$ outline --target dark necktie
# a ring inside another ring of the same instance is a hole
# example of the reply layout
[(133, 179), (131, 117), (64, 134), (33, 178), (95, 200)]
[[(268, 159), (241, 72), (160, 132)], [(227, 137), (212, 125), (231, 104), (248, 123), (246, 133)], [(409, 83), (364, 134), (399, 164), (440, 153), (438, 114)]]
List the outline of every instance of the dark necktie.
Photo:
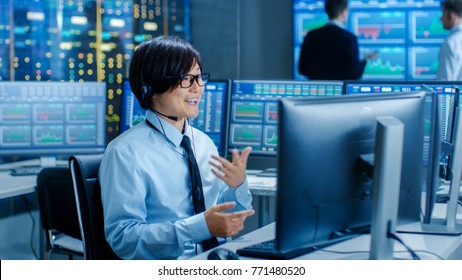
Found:
[[(197, 214), (205, 211), (205, 203), (204, 199), (201, 179), (199, 169), (193, 152), (191, 146), (189, 138), (184, 135), (181, 145), (187, 153), (188, 165), (191, 179), (192, 197), (195, 213)], [(202, 241), (201, 243), (203, 247), (204, 251), (206, 251), (219, 245), (217, 239), (214, 237)]]

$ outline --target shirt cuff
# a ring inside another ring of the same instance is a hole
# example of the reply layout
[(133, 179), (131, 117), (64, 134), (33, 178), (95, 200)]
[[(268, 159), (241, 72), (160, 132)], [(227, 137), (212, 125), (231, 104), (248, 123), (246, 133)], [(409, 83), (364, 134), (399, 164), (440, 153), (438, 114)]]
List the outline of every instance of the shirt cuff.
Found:
[(238, 187), (236, 188), (228, 188), (228, 189), (223, 195), (223, 200), (226, 201), (235, 201), (237, 205), (233, 208), (223, 212), (233, 212), (247, 210), (252, 209), (252, 205), (251, 204), (252, 200), (252, 196), (250, 192), (248, 184), (247, 179)]
[(177, 221), (177, 234), (180, 244), (184, 242), (191, 241), (195, 243), (199, 243), (203, 240), (210, 238), (211, 234), (207, 225), (205, 218), (204, 213), (199, 213), (201, 214), (194, 215), (185, 219)]

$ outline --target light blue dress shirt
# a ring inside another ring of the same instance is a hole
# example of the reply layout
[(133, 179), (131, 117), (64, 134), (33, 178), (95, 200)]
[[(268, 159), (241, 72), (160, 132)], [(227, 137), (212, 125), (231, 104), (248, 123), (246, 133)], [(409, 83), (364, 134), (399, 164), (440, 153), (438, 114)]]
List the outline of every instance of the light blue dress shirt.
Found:
[(437, 80), (450, 81), (462, 81), (462, 25), (459, 25), (452, 28), (449, 35), (441, 46), (439, 54), (438, 64), (438, 68), (436, 78)]
[[(119, 136), (108, 145), (99, 172), (104, 213), (106, 239), (117, 255), (124, 259), (185, 259), (193, 256), (201, 251), (200, 241), (211, 237), (203, 212), (195, 215), (192, 201), (189, 170), (185, 151), (180, 145), (183, 135), (174, 127), (150, 111), (145, 116), (159, 131), (155, 130), (145, 122), (140, 123)], [(211, 172), (212, 167), (209, 162), (212, 156), (218, 153), (213, 141), (204, 133), (186, 124), (185, 133), (190, 138), (201, 174), (206, 208), (225, 201), (233, 201), (237, 203), (233, 211), (251, 209), (252, 198), (246, 180), (239, 188), (231, 188)]]

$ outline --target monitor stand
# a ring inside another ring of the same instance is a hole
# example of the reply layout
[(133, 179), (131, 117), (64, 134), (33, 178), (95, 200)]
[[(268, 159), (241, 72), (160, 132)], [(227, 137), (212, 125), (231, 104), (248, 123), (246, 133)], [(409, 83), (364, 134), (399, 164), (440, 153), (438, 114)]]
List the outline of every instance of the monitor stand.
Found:
[(377, 117), (377, 128), (374, 169), (371, 220), (371, 232), (370, 259), (388, 260), (393, 259), (394, 240), (390, 236), (390, 234), (395, 234), (395, 226), (397, 222), (398, 213), (400, 185), (402, 164), (404, 135), (404, 125), (401, 121), (394, 117)]
[(449, 199), (447, 203), (446, 218), (444, 219), (432, 219), (431, 224), (424, 225), (423, 229), (432, 230), (444, 230), (450, 233), (458, 234), (462, 234), (462, 223), (457, 221), (457, 211), (459, 200), (460, 187), (462, 174), (462, 109), (458, 108), (457, 107), (456, 116), (454, 120), (452, 147), (450, 171), (451, 173), (449, 193)]
[(462, 235), (462, 221), (457, 219), (457, 212), (459, 197), (459, 191), (462, 173), (462, 111), (459, 107), (456, 113), (456, 117), (454, 120), (452, 149), (451, 150), (451, 161), (450, 170), (451, 176), (449, 192), (449, 199), (447, 203), (446, 216), (444, 219), (433, 218), (429, 224), (423, 223), (418, 227), (414, 224), (409, 225), (399, 228), (398, 232), (405, 233), (433, 234), (440, 235)]

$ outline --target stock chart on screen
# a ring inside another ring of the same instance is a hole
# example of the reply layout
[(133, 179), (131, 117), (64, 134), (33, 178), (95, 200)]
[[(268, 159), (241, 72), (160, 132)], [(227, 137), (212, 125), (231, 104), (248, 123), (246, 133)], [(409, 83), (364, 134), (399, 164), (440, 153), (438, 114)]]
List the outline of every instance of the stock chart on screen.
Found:
[(274, 80), (233, 80), (230, 104), (229, 137), (228, 149), (242, 149), (249, 145), (253, 147), (252, 154), (257, 155), (276, 156), (278, 131), (278, 110), (277, 101), (282, 98), (292, 98), (342, 95), (343, 83), (338, 81), (286, 81), (282, 80), (278, 81)]
[[(440, 20), (441, 14), (440, 0), (382, 0), (378, 1), (362, 0), (350, 0), (349, 5), (349, 17), (346, 24), (346, 28), (357, 36), (360, 50), (360, 59), (367, 53), (379, 52), (379, 57), (374, 60), (368, 62), (362, 79), (375, 80), (427, 80), (435, 78), (438, 65), (438, 54), (440, 46), (448, 34), (448, 31), (444, 29)], [(294, 75), (296, 79), (305, 79), (298, 71), (298, 62), (302, 41), (307, 32), (323, 25), (329, 20), (324, 11), (324, 1), (318, 0), (293, 0), (293, 6), (294, 20), (293, 24), (294, 32)]]

